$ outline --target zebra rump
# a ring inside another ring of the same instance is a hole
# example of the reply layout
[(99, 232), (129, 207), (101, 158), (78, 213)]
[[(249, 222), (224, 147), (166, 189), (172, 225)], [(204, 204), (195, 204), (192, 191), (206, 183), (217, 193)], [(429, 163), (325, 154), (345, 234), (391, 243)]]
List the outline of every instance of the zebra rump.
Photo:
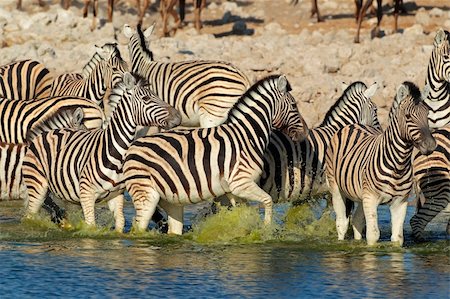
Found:
[(51, 73), (42, 63), (32, 60), (23, 60), (15, 62), (0, 67), (0, 97), (13, 100), (22, 100), (39, 99), (47, 97), (50, 95), (50, 91), (53, 78)]

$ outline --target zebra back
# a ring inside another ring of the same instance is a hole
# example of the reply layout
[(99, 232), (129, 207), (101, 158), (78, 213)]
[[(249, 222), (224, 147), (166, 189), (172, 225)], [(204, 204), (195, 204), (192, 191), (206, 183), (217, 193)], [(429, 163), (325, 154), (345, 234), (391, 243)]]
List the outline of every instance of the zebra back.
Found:
[(32, 60), (23, 60), (15, 62), (0, 67), (0, 97), (15, 100), (24, 100), (45, 98), (50, 95), (50, 91), (53, 77), (49, 70), (40, 62)]
[(328, 191), (324, 185), (325, 157), (326, 151), (333, 135), (337, 130), (355, 122), (380, 128), (377, 113), (376, 106), (371, 100), (377, 88), (376, 83), (368, 88), (364, 83), (357, 81), (346, 87), (343, 93), (326, 114), (320, 126), (310, 130), (306, 139), (302, 142), (294, 142), (283, 133), (275, 130), (270, 139), (268, 149), (264, 156), (264, 171), (261, 178), (261, 185), (264, 190), (271, 195), (274, 201), (293, 201), (311, 197), (313, 195)]
[(427, 156), (423, 155), (419, 151), (415, 151), (413, 161), (414, 181), (416, 189), (416, 196), (418, 197), (416, 214), (410, 219), (410, 223), (415, 240), (424, 241), (424, 232), (426, 225), (450, 203), (450, 127), (443, 128), (434, 130), (432, 134), (436, 140), (437, 146), (433, 153)]
[(444, 29), (439, 29), (436, 34), (434, 41), (434, 45), (429, 62), (425, 84), (430, 86), (430, 93), (425, 101), (430, 110), (429, 116), (430, 128), (440, 128), (450, 123), (450, 33)]
[[(4, 99), (0, 100), (0, 142), (17, 144), (26, 143), (41, 132), (59, 128), (70, 127), (82, 125), (88, 129), (101, 128), (105, 119), (103, 112), (99, 106), (84, 98), (69, 96), (60, 96), (36, 100), (12, 100)], [(81, 107), (83, 115), (81, 124), (74, 120), (74, 112)]]
[(148, 47), (148, 40), (152, 31), (152, 27), (143, 32), (139, 25), (136, 31), (126, 24), (123, 33), (130, 38), (129, 45), (130, 56), (132, 64), (132, 71), (146, 78), (150, 83), (153, 90), (161, 99), (177, 109), (182, 114), (182, 125), (189, 127), (212, 127), (223, 123), (231, 107), (250, 86), (249, 80), (244, 73), (230, 63), (219, 61), (208, 61), (204, 60), (175, 62), (161, 62), (153, 61), (153, 56)]

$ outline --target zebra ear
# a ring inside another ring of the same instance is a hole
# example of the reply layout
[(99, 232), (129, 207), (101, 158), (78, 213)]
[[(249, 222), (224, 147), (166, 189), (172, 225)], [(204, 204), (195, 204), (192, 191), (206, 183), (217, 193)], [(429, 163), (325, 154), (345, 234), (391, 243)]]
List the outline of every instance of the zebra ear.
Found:
[(446, 35), (445, 31), (441, 28), (437, 31), (434, 41), (436, 46), (438, 46), (444, 42), (445, 40)]
[(283, 94), (287, 92), (288, 92), (288, 83), (287, 79), (285, 75), (281, 75), (278, 79), (277, 86), (279, 91), (283, 93)]
[(350, 85), (345, 82), (341, 82), (341, 90), (344, 92), (348, 87)]
[(429, 84), (426, 84), (424, 88), (421, 93), (421, 97), (423, 101), (424, 100), (428, 98), (429, 94), (431, 89)]
[(131, 73), (127, 72), (125, 72), (123, 76), (123, 83), (124, 83), (126, 88), (129, 89), (133, 89), (136, 84), (136, 81), (134, 77)]
[(365, 97), (371, 99), (375, 94), (377, 90), (378, 86), (377, 82), (375, 82), (375, 83), (365, 90), (363, 93)]
[(82, 108), (79, 107), (74, 111), (73, 116), (73, 126), (74, 128), (78, 128), (81, 127), (84, 116), (84, 112), (83, 112)]
[(401, 84), (398, 89), (397, 92), (396, 96), (397, 102), (400, 102), (408, 96), (409, 92), (408, 87), (403, 84)]
[(130, 25), (126, 24), (124, 24), (123, 29), (123, 34), (128, 38), (132, 38), (130, 37), (134, 34), (134, 30), (131, 27)]
[(154, 30), (156, 23), (154, 22), (151, 26), (144, 31), (144, 35), (146, 39), (149, 39), (151, 36)]

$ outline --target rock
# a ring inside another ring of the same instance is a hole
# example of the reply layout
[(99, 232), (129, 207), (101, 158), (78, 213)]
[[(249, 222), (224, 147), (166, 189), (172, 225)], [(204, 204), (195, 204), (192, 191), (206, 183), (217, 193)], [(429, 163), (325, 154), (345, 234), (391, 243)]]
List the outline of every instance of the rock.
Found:
[(407, 35), (419, 35), (423, 34), (423, 26), (420, 24), (416, 24), (412, 26), (404, 29), (404, 34)]
[(429, 11), (429, 15), (433, 17), (440, 17), (444, 15), (444, 11), (442, 9), (435, 7)]
[(423, 8), (422, 8), (418, 10), (415, 16), (415, 19), (416, 23), (421, 25), (426, 26), (430, 24), (430, 16), (427, 11)]

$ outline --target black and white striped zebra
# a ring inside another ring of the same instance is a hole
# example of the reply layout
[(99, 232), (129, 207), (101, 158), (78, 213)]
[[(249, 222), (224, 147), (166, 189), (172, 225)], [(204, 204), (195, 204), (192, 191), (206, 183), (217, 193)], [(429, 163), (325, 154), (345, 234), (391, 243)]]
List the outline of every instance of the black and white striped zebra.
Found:
[(50, 95), (51, 86), (53, 79), (53, 77), (49, 70), (40, 62), (32, 60), (21, 60), (0, 67), (0, 97), (13, 100), (24, 100), (45, 98)]
[(294, 140), (300, 141), (306, 137), (308, 129), (298, 110), (295, 100), (289, 92), (290, 85), (284, 76), (269, 76), (253, 85), (232, 107), (224, 124), (211, 128), (202, 128), (186, 130), (174, 130), (140, 138), (133, 142), (126, 155), (124, 166), (124, 175), (127, 189), (131, 196), (136, 210), (136, 227), (140, 230), (146, 229), (158, 203), (168, 213), (168, 233), (181, 234), (183, 225), (183, 206), (214, 198), (226, 194), (231, 197), (235, 196), (262, 203), (265, 208), (265, 223), (270, 222), (272, 217), (272, 198), (256, 184), (263, 170), (263, 157), (273, 127), (282, 130)]
[(267, 152), (264, 156), (264, 169), (260, 183), (261, 187), (273, 198), (274, 202), (293, 201), (311, 197), (311, 196), (328, 190), (325, 184), (325, 154), (332, 137), (335, 132), (347, 125), (357, 123), (364, 125), (369, 125), (381, 129), (377, 116), (376, 106), (371, 100), (377, 89), (376, 83), (368, 88), (364, 83), (357, 81), (346, 87), (341, 96), (329, 110), (325, 116), (320, 126), (309, 130), (307, 138), (302, 142), (294, 142), (282, 132), (275, 130), (271, 136)]
[(428, 66), (425, 84), (430, 86), (430, 92), (425, 101), (430, 110), (429, 116), (430, 128), (440, 128), (450, 124), (450, 33), (445, 30), (441, 29), (438, 30), (434, 39), (434, 45)]
[(349, 216), (345, 201), (354, 201), (359, 202), (353, 221), (353, 226), (355, 239), (361, 239), (364, 225), (364, 216), (367, 223), (366, 237), (368, 245), (373, 245), (378, 241), (380, 234), (377, 222), (377, 205), (390, 203), (392, 230), (391, 241), (403, 244), (403, 224), (406, 213), (407, 200), (412, 184), (412, 155), (414, 146), (424, 154), (430, 154), (436, 146), (436, 141), (432, 136), (428, 124), (428, 109), (423, 100), (428, 95), (421, 95), (419, 89), (413, 83), (405, 82), (398, 89), (396, 97), (400, 103), (395, 109), (386, 130), (382, 132), (371, 127), (356, 124), (347, 126), (335, 133), (326, 154), (326, 175), (332, 196), (332, 200), (336, 216), (336, 226), (339, 240), (343, 240), (349, 224)]
[(85, 97), (97, 103), (100, 107), (105, 108), (104, 99), (107, 89), (112, 89), (117, 83), (121, 81), (124, 73), (128, 70), (128, 66), (121, 56), (116, 43), (108, 43), (100, 47), (96, 46), (96, 53), (93, 57), (83, 69), (83, 73), (69, 73), (58, 76), (54, 80), (51, 89), (51, 96), (62, 95), (69, 95)]
[(123, 32), (130, 39), (129, 48), (132, 71), (148, 79), (154, 92), (164, 101), (176, 108), (182, 115), (182, 126), (191, 127), (213, 127), (224, 122), (229, 110), (244, 92), (250, 87), (250, 83), (245, 74), (231, 64), (223, 61), (208, 61), (204, 60), (175, 62), (162, 62), (154, 61), (152, 54), (147, 47), (147, 43), (153, 30), (153, 26), (142, 32), (139, 24), (136, 30), (125, 24)]
[(101, 128), (104, 121), (104, 114), (100, 107), (96, 104), (84, 98), (67, 96), (48, 98), (36, 100), (16, 100), (0, 99), (0, 200), (24, 199), (26, 194), (25, 186), (23, 185), (21, 173), (23, 160), (28, 143), (37, 135), (45, 131), (64, 127), (75, 128), (80, 127), (90, 129)]
[[(425, 241), (424, 231), (426, 226), (432, 219), (449, 205), (450, 201), (450, 125), (440, 129), (436, 129), (431, 133), (437, 142), (437, 146), (434, 152), (428, 156), (424, 156), (419, 152), (415, 153), (413, 164), (414, 178), (417, 197), (417, 210), (415, 215), (410, 219), (410, 223), (413, 235), (416, 240), (421, 241)], [(450, 234), (450, 219), (447, 226), (447, 233)]]
[(115, 216), (116, 230), (122, 231), (124, 226), (123, 201), (122, 164), (124, 160), (124, 154), (134, 138), (137, 125), (150, 126), (154, 125), (168, 129), (180, 124), (181, 117), (175, 109), (159, 99), (150, 89), (145, 79), (141, 78), (137, 79), (129, 73), (124, 73), (123, 82), (118, 83), (112, 91), (112, 95), (120, 95), (121, 99), (106, 128), (92, 131), (63, 129), (47, 132), (35, 138), (27, 150), (23, 165), (23, 176), (28, 192), (27, 215), (35, 214), (41, 206), (45, 198), (49, 192), (61, 199), (72, 202), (81, 204), (86, 223), (90, 225), (95, 225), (95, 215), (94, 206), (96, 202), (107, 200), (110, 208)]
[[(450, 33), (441, 29), (438, 30), (434, 39), (434, 45), (428, 67), (427, 72), (426, 84), (430, 85), (431, 90), (429, 95), (425, 101), (430, 108), (429, 119), (430, 127), (438, 128), (431, 134), (436, 138), (438, 145), (436, 150), (430, 156), (424, 156), (419, 152), (415, 152), (413, 165), (416, 194), (418, 198), (416, 215), (411, 218), (410, 223), (414, 238), (419, 241), (424, 241), (424, 230), (427, 224), (441, 211), (448, 205), (450, 198), (450, 146), (448, 129), (450, 125)], [(450, 234), (450, 219), (447, 230)]]

